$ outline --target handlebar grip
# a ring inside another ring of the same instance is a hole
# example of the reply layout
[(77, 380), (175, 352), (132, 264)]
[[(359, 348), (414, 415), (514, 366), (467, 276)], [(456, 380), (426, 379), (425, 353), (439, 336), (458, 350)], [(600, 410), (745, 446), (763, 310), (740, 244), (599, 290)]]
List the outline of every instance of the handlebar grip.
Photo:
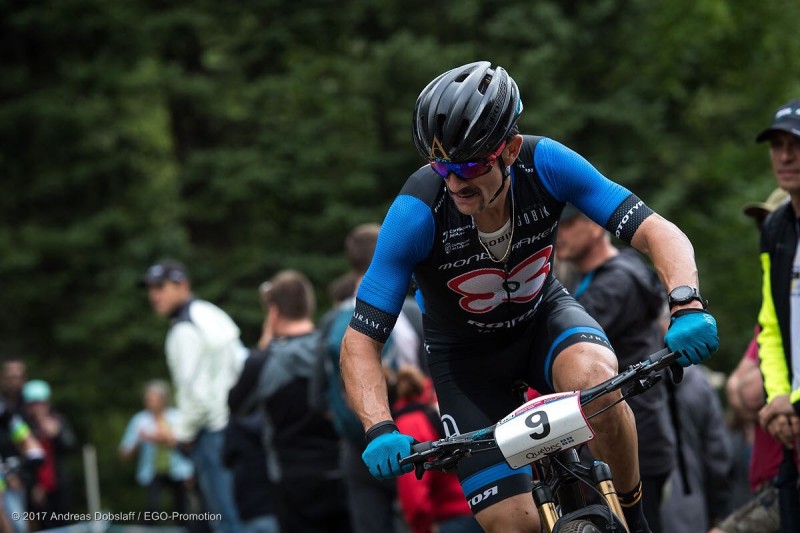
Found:
[(411, 445), (411, 450), (412, 454), (417, 453), (421, 453), (429, 451), (432, 447), (433, 441), (427, 441), (415, 443)]
[(668, 356), (672, 353), (669, 348), (665, 348), (651, 355), (648, 359), (651, 364), (656, 364), (660, 362), (660, 361)]

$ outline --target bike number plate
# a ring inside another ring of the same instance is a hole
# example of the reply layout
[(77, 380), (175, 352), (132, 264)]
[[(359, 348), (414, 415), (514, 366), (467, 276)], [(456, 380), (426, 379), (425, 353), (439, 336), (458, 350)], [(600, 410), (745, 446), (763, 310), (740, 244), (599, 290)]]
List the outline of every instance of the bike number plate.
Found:
[(558, 393), (542, 396), (529, 401), (501, 420), (495, 427), (494, 435), (498, 446), (511, 468), (519, 468), (565, 449), (573, 447), (592, 439), (594, 434), (580, 406), (580, 393), (576, 392)]

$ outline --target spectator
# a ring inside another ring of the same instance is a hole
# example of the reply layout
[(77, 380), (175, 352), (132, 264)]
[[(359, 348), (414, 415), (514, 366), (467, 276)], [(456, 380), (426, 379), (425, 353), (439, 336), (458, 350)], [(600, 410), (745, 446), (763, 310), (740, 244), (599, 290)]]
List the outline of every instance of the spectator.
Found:
[[(267, 475), (267, 461), (262, 439), (262, 429), (264, 425), (263, 413), (257, 409), (247, 415), (243, 416), (232, 414), (226, 429), (223, 451), (223, 461), (233, 474), (234, 497), (242, 524), (243, 533), (277, 533), (279, 529), (272, 502), (274, 489)], [(247, 360), (240, 379), (249, 373)]]
[[(793, 450), (796, 462), (796, 441), (800, 431), (800, 378), (795, 370), (800, 362), (800, 345), (795, 325), (800, 296), (797, 281), (800, 264), (797, 253), (798, 241), (797, 218), (800, 210), (800, 98), (784, 104), (776, 111), (771, 125), (757, 136), (756, 142), (768, 141), (772, 169), (778, 187), (763, 206), (753, 205), (746, 206), (745, 214), (755, 217), (761, 233), (760, 254), (762, 269), (762, 301), (756, 332), (756, 343), (751, 344), (744, 360), (738, 365), (728, 386), (733, 406), (750, 413), (764, 403), (758, 414), (759, 425), (773, 440), (758, 431), (755, 435), (750, 475), (751, 486), (759, 491), (752, 500), (721, 523), (716, 532), (736, 533), (753, 531), (764, 532), (777, 531), (780, 526), (779, 491), (772, 483), (785, 453), (774, 441)], [(788, 193), (789, 202), (780, 193), (781, 188)], [(756, 373), (755, 360), (761, 372)]]
[(339, 439), (329, 419), (309, 405), (310, 384), (319, 356), (319, 336), (312, 319), (315, 305), (313, 289), (306, 276), (296, 271), (287, 270), (277, 273), (261, 291), (265, 312), (264, 328), (259, 343), (266, 348), (250, 357), (240, 379), (230, 391), (229, 404), (235, 414), (247, 414), (255, 404), (261, 407), (264, 417), (263, 434), (269, 480), (276, 486), (272, 498), (281, 533), (317, 531), (350, 532), (350, 525), (345, 502), (344, 488), (338, 463)]
[[(730, 489), (728, 476), (733, 458), (731, 445), (720, 401), (716, 392), (710, 384), (702, 367), (684, 368), (684, 378), (674, 389), (677, 411), (680, 415), (680, 432), (681, 452), (685, 460), (685, 469), (674, 469), (669, 486), (669, 494), (662, 507), (662, 525), (665, 532), (696, 533), (705, 533), (727, 510)], [(682, 472), (686, 474), (686, 478), (681, 477)]]
[(0, 432), (9, 449), (3, 451), (2, 460), (3, 468), (0, 475), (0, 531), (19, 533), (27, 533), (29, 520), (23, 517), (26, 510), (25, 502), (26, 494), (26, 488), (32, 484), (38, 470), (45, 458), (45, 452), (40, 442), (34, 436), (21, 414), (14, 414), (0, 402)]
[(77, 441), (70, 425), (65, 417), (51, 407), (51, 389), (48, 383), (39, 379), (26, 382), (23, 388), (26, 418), (32, 432), (44, 450), (44, 459), (36, 474), (28, 495), (28, 509), (34, 513), (41, 512), (39, 523), (41, 530), (65, 525), (64, 517), (71, 509), (71, 483), (66, 466), (67, 454), (77, 448)]
[(259, 299), (264, 312), (262, 334), (256, 346), (250, 350), (239, 378), (229, 394), (228, 399), (231, 417), (226, 430), (223, 451), (223, 458), (226, 465), (233, 472), (234, 488), (234, 496), (245, 533), (277, 533), (279, 526), (273, 503), (275, 487), (267, 475), (268, 463), (262, 435), (265, 424), (263, 410), (253, 401), (249, 407), (240, 406), (241, 400), (237, 393), (246, 388), (252, 389), (254, 380), (258, 379), (258, 369), (262, 367), (267, 348), (272, 339), (272, 326), (267, 314), (268, 307), (266, 299), (271, 291), (271, 282), (266, 281), (259, 288)]
[(147, 288), (149, 301), (155, 313), (170, 320), (170, 326), (166, 337), (165, 350), (180, 416), (173, 430), (179, 448), (191, 457), (203, 501), (209, 513), (222, 516), (220, 520), (209, 520), (211, 530), (238, 533), (241, 529), (234, 501), (231, 473), (221, 462), (224, 431), (228, 421), (227, 393), (238, 377), (246, 352), (239, 338), (239, 328), (223, 310), (209, 302), (194, 298), (186, 266), (174, 260), (164, 260), (149, 267), (140, 283)]
[[(119, 452), (122, 458), (129, 459), (138, 453), (136, 480), (142, 486), (147, 488), (147, 511), (156, 512), (173, 510), (182, 514), (188, 511), (188, 486), (192, 480), (194, 468), (190, 460), (176, 449), (176, 441), (173, 428), (177, 425), (179, 414), (176, 408), (169, 406), (170, 390), (168, 383), (161, 380), (152, 380), (145, 385), (143, 396), (144, 409), (136, 413), (129, 422), (119, 446)], [(172, 493), (173, 507), (164, 504), (162, 494), (166, 490)]]
[[(779, 441), (770, 436), (758, 423), (758, 411), (764, 405), (765, 399), (763, 378), (759, 366), (757, 336), (760, 329), (757, 325), (753, 336), (737, 366), (724, 384), (729, 405), (739, 418), (752, 427), (752, 442), (748, 472), (749, 487), (754, 497), (730, 515), (713, 531), (717, 533), (738, 531), (756, 533), (778, 531), (777, 491), (773, 483), (783, 457), (782, 447)], [(743, 207), (744, 214), (753, 218), (760, 233), (765, 218), (788, 199), (787, 193), (779, 188), (775, 188), (764, 202), (750, 202)]]
[(797, 331), (797, 314), (800, 310), (800, 255), (798, 251), (798, 227), (797, 220), (800, 215), (800, 98), (784, 104), (776, 111), (772, 124), (757, 136), (757, 142), (768, 141), (773, 171), (779, 187), (788, 192), (791, 201), (782, 205), (766, 218), (761, 233), (761, 261), (763, 269), (762, 306), (759, 315), (760, 332), (758, 336), (760, 363), (767, 397), (766, 404), (758, 414), (761, 425), (788, 448), (794, 448), (800, 432), (800, 373), (792, 371), (800, 366), (800, 335)]
[(20, 358), (12, 357), (4, 360), (3, 364), (2, 381), (0, 380), (2, 397), (7, 407), (15, 414), (22, 414), (24, 403), (22, 395), (22, 390), (27, 378), (25, 362)]
[[(0, 394), (4, 409), (11, 414), (24, 416), (24, 402), (22, 396), (22, 389), (27, 378), (26, 373), (26, 363), (19, 357), (9, 357), (3, 361), (2, 374), (0, 381)], [(20, 475), (22, 472), (13, 468), (5, 473), (5, 482), (6, 486), (3, 492), (3, 504), (10, 516), (15, 512), (20, 514), (26, 510), (26, 493), (28, 489), (27, 484), (30, 480)], [(0, 431), (0, 456), (8, 463), (20, 462), (20, 448), (11, 438), (9, 433), (5, 431)], [(15, 533), (26, 533), (25, 522), (21, 520), (12, 520), (11, 525)]]
[[(419, 480), (414, 476), (402, 476), (398, 478), (398, 494), (405, 520), (412, 533), (480, 533), (482, 529), (472, 515), (470, 508), (464, 498), (457, 476), (453, 473), (429, 471)], [(416, 367), (406, 366), (398, 369), (394, 383), (396, 400), (393, 406), (393, 415), (400, 431), (412, 436), (420, 442), (439, 439), (444, 436), (443, 427), (436, 408), (431, 380)]]
[[(347, 486), (348, 505), (355, 533), (381, 533), (392, 531), (397, 500), (397, 485), (395, 480), (376, 480), (369, 472), (361, 457), (365, 446), (364, 429), (359, 419), (348, 406), (342, 386), (339, 362), (341, 342), (355, 307), (355, 292), (373, 257), (380, 226), (371, 222), (354, 227), (347, 235), (344, 247), (350, 270), (355, 278), (351, 292), (343, 302), (329, 311), (321, 320), (322, 346), (323, 357), (320, 362), (324, 365), (324, 382), (326, 405), (338, 433), (342, 438), (341, 464)], [(407, 298), (398, 320), (398, 326), (384, 347), (382, 354), (384, 366), (397, 368), (402, 365), (422, 365), (424, 360), (419, 354), (419, 348), (422, 344), (421, 327), (421, 316), (413, 299)], [(412, 314), (415, 307), (417, 315)]]
[[(604, 329), (619, 361), (619, 368), (625, 368), (644, 359), (664, 346), (660, 318), (667, 304), (666, 294), (655, 272), (648, 268), (635, 250), (627, 249), (621, 251), (614, 246), (607, 231), (584, 215), (571, 204), (567, 204), (560, 218), (557, 239), (556, 260), (568, 262), (578, 274), (574, 297)], [(653, 533), (661, 533), (660, 508), (663, 490), (675, 463), (675, 434), (669, 415), (666, 384), (660, 382), (645, 394), (628, 398), (627, 402), (634, 414), (638, 438), (638, 456), (642, 485), (644, 514)]]
[(342, 303), (352, 298), (353, 295), (356, 289), (358, 277), (354, 271), (350, 270), (335, 278), (328, 286), (328, 295), (331, 301), (333, 307), (337, 307)]

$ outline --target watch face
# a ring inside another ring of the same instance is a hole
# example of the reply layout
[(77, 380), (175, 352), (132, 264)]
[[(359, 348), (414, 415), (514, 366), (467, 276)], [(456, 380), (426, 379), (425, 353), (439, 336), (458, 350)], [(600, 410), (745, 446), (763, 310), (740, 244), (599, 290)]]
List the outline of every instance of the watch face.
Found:
[(673, 300), (680, 302), (685, 301), (693, 297), (695, 292), (693, 288), (686, 286), (679, 286), (671, 291), (670, 296)]

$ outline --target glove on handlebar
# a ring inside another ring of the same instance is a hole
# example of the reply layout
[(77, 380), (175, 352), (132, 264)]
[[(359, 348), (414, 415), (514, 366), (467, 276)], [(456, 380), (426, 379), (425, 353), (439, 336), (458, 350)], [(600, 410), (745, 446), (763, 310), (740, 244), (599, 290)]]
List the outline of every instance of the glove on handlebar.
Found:
[(669, 349), (682, 355), (676, 360), (682, 367), (686, 367), (703, 362), (711, 356), (719, 347), (719, 341), (716, 320), (707, 310), (691, 308), (676, 311), (670, 318), (670, 325), (664, 340)]
[[(373, 477), (377, 479), (389, 479), (413, 471), (413, 464), (405, 465), (401, 467), (399, 463), (400, 459), (411, 454), (411, 444), (415, 438), (408, 435), (400, 434), (395, 424), (391, 424), (394, 430), (388, 433), (384, 432), (368, 440), (368, 444), (362, 455), (362, 459)], [(385, 427), (390, 424), (382, 423)], [(369, 430), (367, 434), (371, 436)]]

